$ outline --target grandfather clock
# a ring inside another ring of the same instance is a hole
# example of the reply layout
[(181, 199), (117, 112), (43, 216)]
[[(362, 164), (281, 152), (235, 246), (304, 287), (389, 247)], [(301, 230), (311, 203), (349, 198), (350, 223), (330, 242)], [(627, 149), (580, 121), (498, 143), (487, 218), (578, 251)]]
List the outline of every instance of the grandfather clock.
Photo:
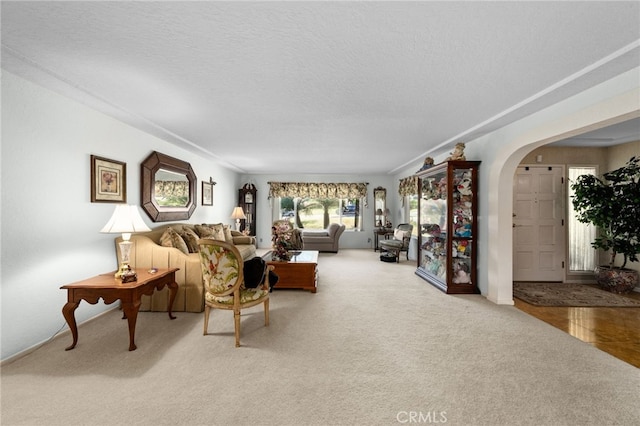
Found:
[(243, 210), (247, 219), (241, 220), (241, 230), (249, 229), (249, 235), (254, 236), (256, 235), (256, 226), (255, 222), (256, 214), (256, 201), (257, 201), (255, 184), (247, 183), (239, 191), (239, 202), (238, 204)]

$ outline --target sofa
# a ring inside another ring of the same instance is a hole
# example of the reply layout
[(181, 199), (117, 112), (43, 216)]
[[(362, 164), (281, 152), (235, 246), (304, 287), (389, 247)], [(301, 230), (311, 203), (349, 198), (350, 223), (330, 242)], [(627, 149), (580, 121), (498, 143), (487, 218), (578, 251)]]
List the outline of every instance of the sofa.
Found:
[(339, 239), (345, 229), (345, 225), (343, 224), (331, 223), (327, 229), (316, 231), (303, 231), (301, 235), (303, 250), (316, 250), (322, 252), (328, 252), (337, 253), (339, 249)]
[[(172, 267), (179, 268), (175, 275), (178, 286), (178, 292), (173, 307), (173, 312), (202, 312), (204, 308), (204, 288), (200, 260), (197, 250), (197, 238), (211, 238), (224, 240), (233, 243), (239, 251), (244, 261), (256, 257), (256, 237), (246, 236), (241, 233), (231, 230), (228, 225), (217, 224), (209, 225), (203, 224), (173, 223), (163, 225), (148, 232), (133, 234), (130, 240), (132, 244), (130, 259), (130, 264), (133, 269), (167, 268)], [(143, 296), (140, 311), (166, 311), (168, 306), (169, 292), (166, 287), (160, 291), (156, 291), (150, 296)], [(120, 260), (118, 244), (123, 239), (119, 237), (115, 239), (118, 264)], [(205, 228), (216, 229), (217, 234), (201, 234)]]

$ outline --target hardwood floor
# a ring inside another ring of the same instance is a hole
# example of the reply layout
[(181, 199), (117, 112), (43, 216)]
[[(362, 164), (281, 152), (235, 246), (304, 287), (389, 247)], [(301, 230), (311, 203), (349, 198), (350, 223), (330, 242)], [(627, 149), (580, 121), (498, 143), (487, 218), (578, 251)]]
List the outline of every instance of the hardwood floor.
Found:
[[(606, 308), (550, 307), (534, 306), (514, 297), (515, 307), (537, 318), (634, 366), (640, 368), (640, 308)], [(632, 292), (628, 296), (640, 301), (640, 293)]]

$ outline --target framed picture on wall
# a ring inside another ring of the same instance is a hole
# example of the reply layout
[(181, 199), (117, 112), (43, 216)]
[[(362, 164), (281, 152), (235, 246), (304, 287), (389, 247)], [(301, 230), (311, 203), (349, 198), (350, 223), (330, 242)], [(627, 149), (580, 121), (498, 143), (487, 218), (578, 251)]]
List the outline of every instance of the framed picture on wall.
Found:
[(126, 203), (126, 163), (97, 156), (91, 154), (90, 158), (91, 172), (91, 202)]
[(212, 183), (203, 181), (202, 184), (202, 205), (205, 206), (212, 206), (213, 204), (213, 185)]

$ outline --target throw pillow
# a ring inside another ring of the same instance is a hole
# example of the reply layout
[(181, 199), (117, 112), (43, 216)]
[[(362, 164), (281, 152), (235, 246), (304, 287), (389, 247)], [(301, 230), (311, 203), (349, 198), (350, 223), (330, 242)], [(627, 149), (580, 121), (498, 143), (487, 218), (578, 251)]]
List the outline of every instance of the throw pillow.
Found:
[(233, 243), (233, 238), (230, 225), (224, 225), (223, 228), (224, 233), (225, 237), (225, 241), (228, 243)]
[(224, 230), (224, 226), (221, 222), (217, 224), (209, 224), (208, 226), (212, 229), (213, 229), (215, 235), (215, 239), (221, 241), (226, 241)]
[(407, 231), (403, 231), (399, 229), (396, 229), (394, 232), (394, 238), (402, 241), (405, 237), (407, 233)]
[(203, 239), (216, 239), (214, 230), (207, 225), (205, 224), (201, 224), (203, 225), (195, 225), (194, 227), (199, 237)]
[(198, 241), (199, 239), (195, 232), (189, 228), (183, 226), (182, 232), (178, 233), (183, 239), (187, 246), (189, 253), (197, 253), (199, 250)]
[(169, 227), (164, 232), (160, 239), (161, 245), (165, 247), (173, 247), (178, 249), (185, 254), (189, 253), (188, 247), (183, 239), (176, 231)]

